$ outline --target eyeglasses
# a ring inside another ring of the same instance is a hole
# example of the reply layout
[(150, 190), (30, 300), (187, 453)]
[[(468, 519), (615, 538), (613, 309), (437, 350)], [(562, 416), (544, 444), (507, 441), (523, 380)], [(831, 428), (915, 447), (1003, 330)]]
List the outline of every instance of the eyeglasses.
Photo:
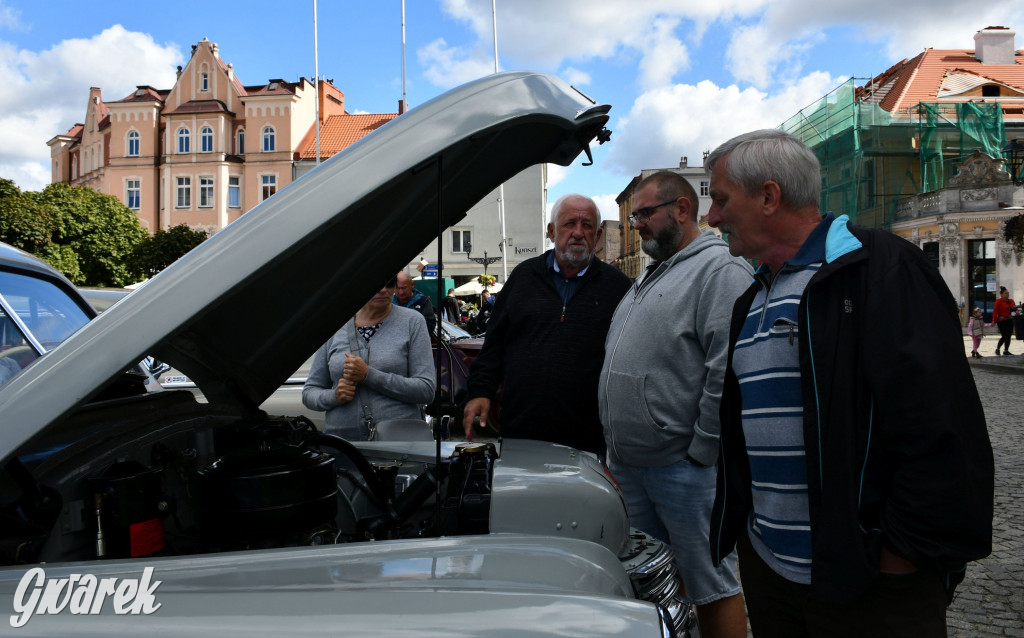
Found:
[(633, 227), (638, 223), (647, 223), (652, 215), (655, 213), (658, 208), (674, 203), (679, 199), (677, 198), (655, 205), (635, 210), (634, 213), (627, 217)]

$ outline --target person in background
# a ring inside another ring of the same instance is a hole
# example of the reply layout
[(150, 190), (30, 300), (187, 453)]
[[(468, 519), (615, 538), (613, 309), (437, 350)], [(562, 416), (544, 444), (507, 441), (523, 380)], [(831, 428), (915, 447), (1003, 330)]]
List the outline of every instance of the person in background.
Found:
[(593, 199), (573, 193), (557, 200), (552, 208), (547, 233), (555, 248), (517, 265), (499, 293), (480, 354), (471, 365), (463, 424), (467, 440), (473, 438), (476, 424), (485, 425), (499, 388), (503, 389), (499, 422), (503, 438), (529, 438), (563, 444), (600, 455), (604, 453), (604, 441), (597, 408), (597, 383), (610, 316), (630, 284), (629, 277), (594, 257), (594, 248), (600, 236), (600, 215)]
[(728, 236), (731, 253), (762, 261), (754, 280), (733, 307), (728, 361), (721, 401), (721, 449), (718, 462), (718, 484), (710, 537), (713, 559), (720, 562), (738, 545), (743, 592), (754, 637), (865, 636), (946, 638), (945, 612), (956, 584), (963, 580), (966, 564), (991, 552), (994, 480), (992, 452), (980, 399), (965, 355), (958, 307), (938, 271), (919, 248), (889, 232), (852, 226), (847, 217), (820, 214), (821, 168), (813, 151), (797, 138), (777, 129), (742, 134), (717, 147), (704, 162), (711, 179), (708, 223)]
[(303, 404), (309, 409), (326, 411), (325, 432), (351, 440), (373, 439), (376, 423), (390, 419), (421, 419), (423, 406), (433, 400), (436, 382), (432, 350), (425, 323), (418, 312), (393, 304), (392, 299), (397, 283), (394, 277), (382, 288), (334, 335), (315, 353), (302, 394)]
[(638, 184), (633, 195), (634, 214), (629, 219), (641, 236), (641, 247), (653, 260), (619, 304), (611, 320), (598, 389), (599, 411), (605, 434), (609, 470), (622, 487), (631, 525), (667, 542), (673, 549), (687, 599), (695, 603), (701, 635), (710, 638), (745, 638), (747, 626), (734, 555), (720, 566), (713, 565), (708, 550), (711, 507), (714, 499), (719, 432), (719, 401), (727, 354), (729, 315), (732, 304), (753, 278), (751, 266), (730, 254), (727, 245), (711, 231), (702, 232), (698, 225), (698, 196), (687, 180), (672, 171), (653, 173)]
[(1012, 313), (1015, 307), (1015, 302), (1010, 297), (1008, 289), (1004, 286), (1000, 286), (1000, 296), (995, 300), (993, 308), (993, 322), (999, 331), (1000, 335), (995, 351), (995, 355), (1000, 355), (1000, 348), (1003, 348), (1003, 355), (1013, 355), (1009, 350), (1013, 329)]
[(393, 304), (416, 310), (426, 319), (428, 333), (433, 334), (436, 326), (436, 315), (430, 297), (416, 289), (412, 278), (404, 271), (397, 274), (397, 289), (393, 299)]
[(458, 301), (455, 295), (454, 289), (449, 289), (446, 296), (441, 302), (443, 317), (449, 322), (457, 325), (461, 323), (460, 310)]
[(980, 358), (983, 356), (977, 351), (980, 345), (984, 335), (984, 330), (985, 326), (981, 309), (977, 306), (973, 311), (968, 323), (968, 333), (972, 339), (972, 349), (971, 356), (975, 358)]

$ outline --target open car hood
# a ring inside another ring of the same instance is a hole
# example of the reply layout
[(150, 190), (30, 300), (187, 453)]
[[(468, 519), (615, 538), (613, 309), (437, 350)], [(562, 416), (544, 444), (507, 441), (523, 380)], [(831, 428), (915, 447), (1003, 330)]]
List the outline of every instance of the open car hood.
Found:
[(211, 403), (240, 413), (253, 412), (284, 380), (386, 281), (443, 230), (459, 221), (487, 193), (528, 166), (543, 162), (569, 165), (604, 128), (610, 106), (599, 105), (557, 78), (534, 72), (506, 72), (466, 84), (402, 115), (260, 204), (100, 316), (0, 390), (0, 449), (6, 455), (89, 398), (143, 356), (152, 355), (190, 376)]

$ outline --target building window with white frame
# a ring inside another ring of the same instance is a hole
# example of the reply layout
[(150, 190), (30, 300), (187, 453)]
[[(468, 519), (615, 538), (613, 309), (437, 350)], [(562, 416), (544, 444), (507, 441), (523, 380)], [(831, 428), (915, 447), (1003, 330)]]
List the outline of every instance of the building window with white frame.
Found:
[(229, 207), (236, 208), (240, 208), (240, 177), (236, 176), (229, 176), (228, 195), (228, 203)]
[(201, 152), (205, 153), (209, 153), (213, 152), (213, 129), (207, 126), (202, 128), (200, 132), (201, 144)]
[(271, 126), (265, 126), (262, 131), (262, 152), (272, 152), (276, 150), (276, 138), (275, 129)]
[(176, 177), (176, 208), (191, 208), (191, 181), (190, 177)]
[(177, 133), (177, 153), (182, 154), (190, 152), (190, 130), (186, 127), (181, 127)]
[(141, 181), (138, 179), (126, 179), (126, 195), (125, 200), (128, 208), (134, 210), (139, 210), (141, 207)]
[(263, 175), (261, 178), (262, 189), (261, 190), (261, 201), (266, 200), (277, 192), (277, 182), (276, 175)]
[(199, 207), (204, 208), (214, 207), (214, 177), (200, 177), (199, 180), (200, 197), (199, 202)]
[(201, 86), (200, 90), (203, 92), (209, 91), (209, 73), (205, 72), (201, 72)]
[(471, 246), (471, 230), (452, 230), (452, 253), (468, 253)]
[(237, 140), (236, 153), (240, 155), (245, 155), (245, 128), (239, 128), (237, 135)]
[(140, 134), (136, 131), (133, 130), (128, 133), (127, 138), (127, 156), (134, 157), (138, 157), (140, 153)]
[(709, 192), (710, 182), (707, 180), (700, 180), (700, 197), (709, 197)]

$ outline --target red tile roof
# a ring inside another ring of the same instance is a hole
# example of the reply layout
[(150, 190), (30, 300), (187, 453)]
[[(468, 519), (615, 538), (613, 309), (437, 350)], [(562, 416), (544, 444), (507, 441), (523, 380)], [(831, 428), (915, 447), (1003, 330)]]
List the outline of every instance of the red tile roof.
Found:
[[(388, 113), (384, 114), (348, 114), (329, 116), (321, 128), (320, 133), (321, 158), (328, 158), (341, 151), (376, 129), (397, 117), (399, 113)], [(316, 155), (315, 127), (311, 127), (297, 148), (296, 159), (315, 159)]]
[[(974, 49), (929, 49), (910, 60), (904, 60), (873, 79), (870, 83), (858, 88), (858, 98), (878, 102), (883, 109), (892, 112), (912, 107), (922, 102), (955, 102), (981, 98), (951, 95), (939, 99), (939, 94), (945, 80), (946, 86), (957, 85), (957, 74), (976, 76), (976, 82), (1001, 84), (1024, 93), (1024, 50), (1018, 50), (1012, 64), (984, 64), (976, 58)], [(1024, 94), (1021, 99), (1001, 97), (1005, 111), (1009, 105), (1015, 112), (1024, 101)]]

